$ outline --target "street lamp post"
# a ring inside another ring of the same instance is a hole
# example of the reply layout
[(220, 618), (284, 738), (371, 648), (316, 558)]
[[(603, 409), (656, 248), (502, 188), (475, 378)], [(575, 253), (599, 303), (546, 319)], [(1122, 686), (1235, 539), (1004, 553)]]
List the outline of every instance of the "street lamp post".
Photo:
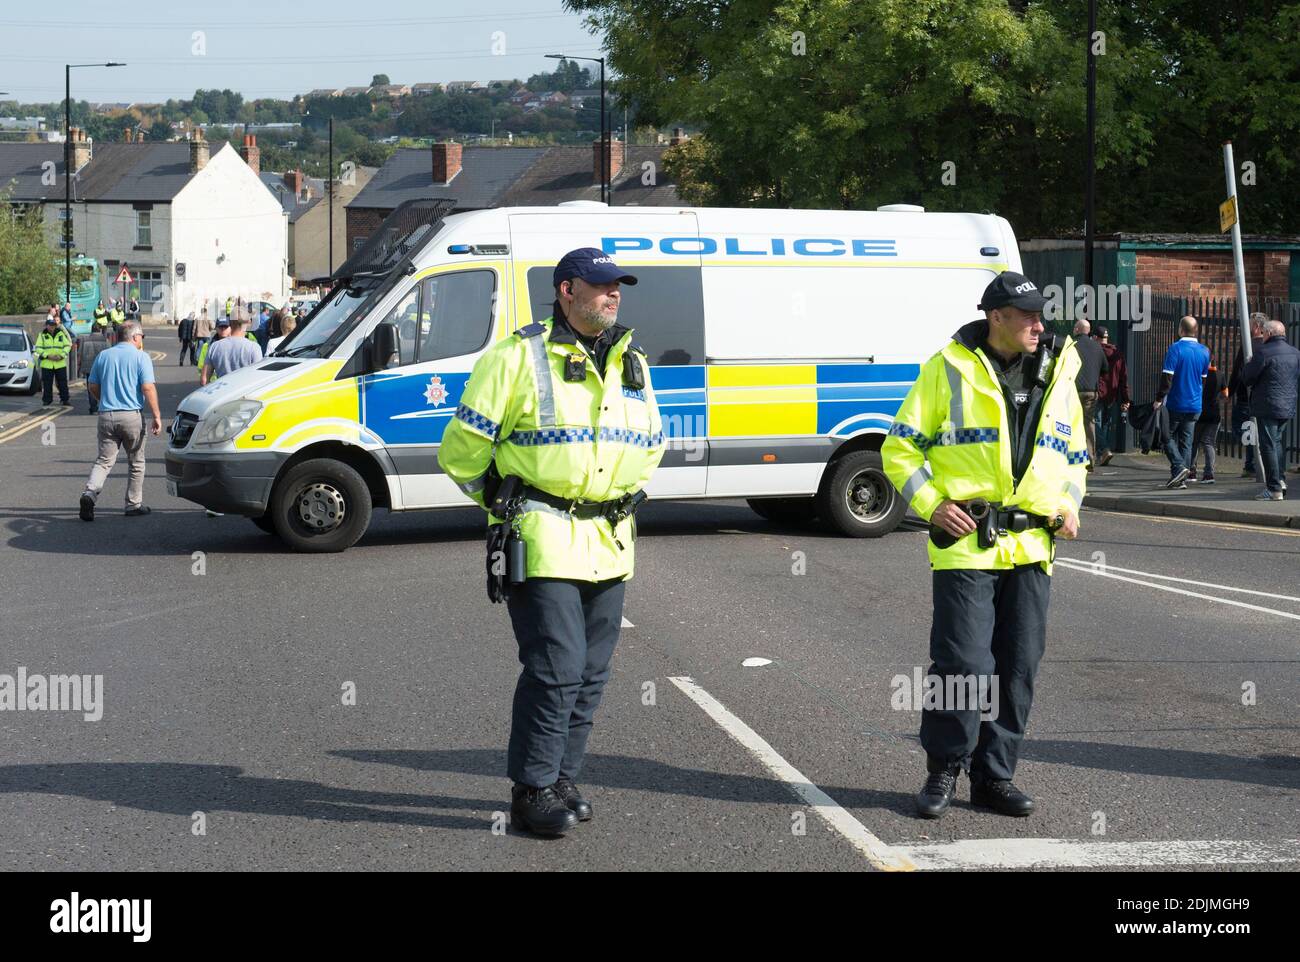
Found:
[[(1095, 296), (1092, 292), (1093, 276), (1093, 254), (1095, 231), (1095, 158), (1096, 136), (1096, 59), (1094, 51), (1094, 39), (1097, 29), (1097, 0), (1089, 0), (1089, 21), (1087, 41), (1086, 98), (1087, 155), (1086, 160), (1084, 260), (1083, 282), (1088, 292), (1089, 315), (1095, 314)], [(1095, 321), (1095, 317), (1090, 316), (1089, 321)]]
[(333, 215), (334, 211), (333, 198), (333, 141), (334, 119), (332, 113), (328, 120), (328, 165), (327, 176), (328, 216), (328, 277), (332, 282), (334, 261), (333, 254)]
[(545, 55), (548, 59), (571, 60), (579, 60), (597, 63), (600, 65), (600, 135), (601, 177), (601, 201), (608, 204), (610, 200), (610, 165), (609, 152), (613, 146), (607, 142), (606, 101), (605, 96), (605, 58), (572, 57), (562, 54)]
[(70, 261), (71, 243), (71, 219), (70, 210), (72, 166), (72, 147), (70, 133), (70, 71), (74, 68), (97, 67), (119, 67), (127, 64), (118, 62), (105, 63), (65, 64), (65, 148), (64, 152), (65, 196), (64, 221), (61, 241), (65, 251), (65, 288), (63, 301), (68, 302), (71, 297)]

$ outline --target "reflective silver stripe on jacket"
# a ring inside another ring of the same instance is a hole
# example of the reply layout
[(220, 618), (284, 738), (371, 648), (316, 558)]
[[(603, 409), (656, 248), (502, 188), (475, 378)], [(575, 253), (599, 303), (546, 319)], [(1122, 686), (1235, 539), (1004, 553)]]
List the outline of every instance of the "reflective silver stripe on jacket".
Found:
[(1080, 510), (1083, 497), (1083, 492), (1078, 486), (1071, 482), (1067, 482), (1064, 492), (1070, 499), (1075, 506), (1076, 513)]
[(962, 379), (959, 371), (945, 358), (944, 363), (951, 394), (950, 405), (950, 420), (954, 429), (964, 427), (964, 410), (962, 396)]
[(465, 494), (472, 495), (481, 491), (485, 488), (485, 483), (487, 472), (458, 486)]
[(546, 335), (542, 334), (526, 338), (533, 363), (538, 394), (538, 427), (553, 427), (556, 423), (556, 419), (551, 372), (547, 355)]
[(923, 465), (910, 476), (902, 488), (902, 496), (909, 504), (924, 485), (932, 480), (933, 476), (929, 468)]

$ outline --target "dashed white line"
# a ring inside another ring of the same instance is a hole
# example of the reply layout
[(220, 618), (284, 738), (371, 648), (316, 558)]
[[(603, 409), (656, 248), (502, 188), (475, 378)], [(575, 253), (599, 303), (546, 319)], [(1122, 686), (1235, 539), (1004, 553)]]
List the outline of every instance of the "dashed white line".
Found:
[(757, 733), (688, 677), (670, 677), (670, 681), (718, 723), (732, 738), (749, 751), (770, 771), (784, 782), (836, 831), (843, 836), (876, 868), (889, 871), (909, 871), (915, 868), (911, 861), (883, 842), (779, 754)]

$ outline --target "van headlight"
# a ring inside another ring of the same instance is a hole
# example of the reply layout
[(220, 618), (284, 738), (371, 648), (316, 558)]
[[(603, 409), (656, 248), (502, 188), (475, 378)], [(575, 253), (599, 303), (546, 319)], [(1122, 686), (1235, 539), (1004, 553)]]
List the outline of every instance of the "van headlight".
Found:
[(255, 417), (262, 407), (261, 402), (250, 400), (238, 400), (217, 407), (202, 420), (191, 442), (192, 445), (217, 445), (231, 440), (244, 430)]

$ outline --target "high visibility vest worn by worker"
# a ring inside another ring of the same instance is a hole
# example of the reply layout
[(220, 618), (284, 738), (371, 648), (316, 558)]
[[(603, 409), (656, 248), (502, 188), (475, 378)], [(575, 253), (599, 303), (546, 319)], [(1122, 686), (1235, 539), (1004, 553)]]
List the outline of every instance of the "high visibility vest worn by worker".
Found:
[[(619, 284), (636, 284), (601, 251), (589, 247), (566, 254), (554, 272), (557, 299), (553, 317), (525, 327), (488, 350), (476, 364), (437, 455), (442, 468), (475, 502), (514, 517), (489, 516), (489, 524), (504, 520), (519, 533), (526, 554), (525, 571), (507, 571), (509, 587), (507, 599), (523, 669), (515, 692), (507, 772), (513, 782), (511, 816), (515, 826), (542, 834), (561, 835), (592, 813), (575, 784), (620, 628), (626, 580), (633, 574), (636, 500), (663, 456), (664, 440), (646, 356), (632, 342), (632, 331), (616, 323), (594, 336), (615, 318), (620, 300)], [(522, 482), (513, 512), (498, 502), (515, 488), (515, 478)], [(512, 567), (519, 558), (507, 539), (502, 553)]]
[(40, 361), (40, 367), (44, 370), (57, 370), (66, 368), (72, 348), (72, 341), (63, 327), (52, 328), (47, 325), (36, 338), (33, 353)]
[[(921, 742), (926, 751), (929, 778), (916, 799), (918, 814), (933, 819), (947, 811), (962, 768), (972, 777), (972, 803), (1010, 815), (1029, 815), (1034, 802), (1011, 783), (1032, 700), (1034, 678), (1043, 650), (1055, 536), (1074, 537), (1086, 482), (1087, 457), (1083, 412), (1074, 382), (1081, 363), (1072, 341), (1043, 333), (1041, 310), (1046, 301), (1025, 276), (1006, 271), (989, 285), (979, 306), (989, 317), (963, 326), (948, 345), (927, 361), (900, 408), (882, 449), (885, 472), (914, 510), (932, 525), (928, 551), (932, 570), (934, 620), (930, 639), (931, 671), (942, 692), (956, 692), (959, 679), (972, 679), (978, 689), (956, 705), (927, 701), (921, 714)], [(940, 525), (952, 514), (959, 514), (968, 534), (957, 537)]]

